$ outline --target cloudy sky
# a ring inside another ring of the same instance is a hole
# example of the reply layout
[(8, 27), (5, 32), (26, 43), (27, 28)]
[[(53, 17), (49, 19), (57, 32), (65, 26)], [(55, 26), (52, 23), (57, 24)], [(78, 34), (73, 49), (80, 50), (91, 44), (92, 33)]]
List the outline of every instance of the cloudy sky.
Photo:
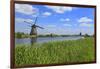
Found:
[(41, 5), (37, 5), (21, 4), (15, 4), (15, 32), (19, 32), (30, 33), (31, 27), (30, 28), (31, 24), (25, 23), (24, 21), (34, 24), (35, 19), (38, 15), (37, 23), (35, 24), (44, 28), (44, 29), (37, 28), (38, 35), (39, 34), (48, 34), (52, 33), (57, 34), (80, 34), (78, 33), (82, 32), (82, 34), (94, 34), (94, 8), (87, 8), (77, 7), (61, 6), (55, 6)]

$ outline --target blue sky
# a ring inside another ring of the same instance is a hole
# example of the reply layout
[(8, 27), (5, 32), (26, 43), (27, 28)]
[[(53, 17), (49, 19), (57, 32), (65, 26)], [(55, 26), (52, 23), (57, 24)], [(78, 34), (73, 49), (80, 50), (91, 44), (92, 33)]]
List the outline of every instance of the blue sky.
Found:
[(25, 21), (26, 21), (30, 23), (30, 21), (33, 25), (34, 23), (34, 21), (37, 16), (38, 16), (37, 23), (35, 24), (44, 28), (44, 29), (37, 28), (38, 35), (39, 34), (51, 34), (49, 33), (58, 34), (80, 34), (78, 33), (82, 32), (82, 34), (94, 34), (94, 8), (87, 8), (77, 7), (61, 6), (55, 6), (41, 5), (37, 5), (21, 4), (15, 4), (15, 32), (19, 32), (30, 33), (31, 27), (29, 26), (31, 25), (24, 22)]

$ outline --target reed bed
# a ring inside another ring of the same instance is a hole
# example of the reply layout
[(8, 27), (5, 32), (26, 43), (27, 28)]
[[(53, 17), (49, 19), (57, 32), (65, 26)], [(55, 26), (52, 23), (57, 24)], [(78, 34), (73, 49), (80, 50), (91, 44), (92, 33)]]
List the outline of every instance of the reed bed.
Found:
[(72, 40), (66, 41), (67, 40), (61, 41), (54, 41), (41, 44), (42, 43), (38, 43), (31, 45), (26, 44), (26, 45), (23, 44), (19, 45), (21, 44), (16, 44), (15, 49), (15, 62), (16, 66), (26, 65), (35, 64), (53, 64), (57, 63), (55, 64), (64, 63), (69, 63), (88, 62), (94, 61), (95, 57), (93, 56), (95, 55), (94, 48), (94, 39), (92, 37), (88, 37), (88, 38), (76, 40)]

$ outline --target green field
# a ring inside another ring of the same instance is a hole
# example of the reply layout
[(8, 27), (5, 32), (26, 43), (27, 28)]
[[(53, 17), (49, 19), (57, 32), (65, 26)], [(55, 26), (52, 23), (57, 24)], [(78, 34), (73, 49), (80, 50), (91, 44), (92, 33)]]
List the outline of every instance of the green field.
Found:
[(63, 41), (57, 41), (51, 42), (40, 44), (39, 43), (32, 45), (34, 46), (27, 45), (23, 45), (25, 44), (21, 45), (17, 44), (15, 47), (15, 65), (17, 66), (33, 64), (45, 64), (60, 63), (66, 63), (81, 62), (87, 62), (94, 61), (95, 57), (93, 56), (95, 55), (94, 48), (94, 39), (91, 37), (87, 37), (84, 39), (75, 40)]

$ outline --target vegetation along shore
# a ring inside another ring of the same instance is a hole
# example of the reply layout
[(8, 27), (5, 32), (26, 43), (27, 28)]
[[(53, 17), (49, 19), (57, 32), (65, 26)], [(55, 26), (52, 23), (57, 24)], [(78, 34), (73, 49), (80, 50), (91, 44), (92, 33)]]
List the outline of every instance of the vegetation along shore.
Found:
[(16, 66), (26, 65), (29, 64), (27, 65), (32, 64), (49, 64), (62, 63), (66, 63), (81, 62), (89, 62), (94, 61), (95, 57), (94, 56), (95, 53), (94, 48), (94, 38), (92, 37), (86, 37), (83, 39), (76, 40), (72, 40), (66, 41), (67, 40), (61, 41), (55, 41), (44, 43), (40, 44), (42, 43), (36, 43), (33, 45), (32, 46), (27, 44), (26, 45), (22, 44), (16, 44), (15, 49), (15, 60)]

